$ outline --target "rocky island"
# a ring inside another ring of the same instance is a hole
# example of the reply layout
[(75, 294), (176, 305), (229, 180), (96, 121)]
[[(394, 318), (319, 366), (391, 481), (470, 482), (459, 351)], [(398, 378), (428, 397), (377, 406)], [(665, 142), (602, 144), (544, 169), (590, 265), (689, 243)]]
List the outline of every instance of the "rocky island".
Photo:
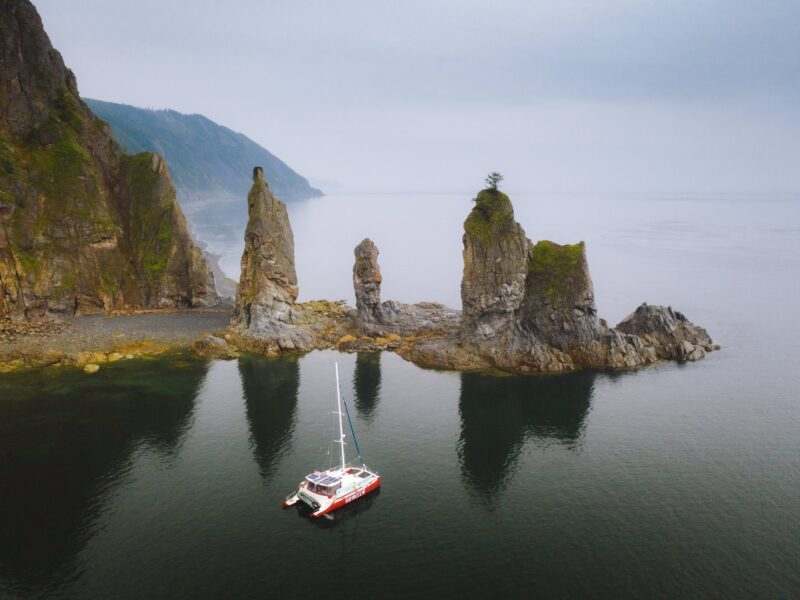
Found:
[(584, 243), (562, 245), (545, 240), (533, 244), (515, 219), (511, 199), (497, 188), (481, 190), (464, 224), (463, 247), (462, 311), (427, 302), (410, 305), (381, 299), (381, 276), (376, 245), (367, 238), (356, 246), (353, 276), (356, 307), (323, 301), (297, 303), (298, 283), (294, 265), (294, 241), (285, 205), (271, 194), (261, 169), (256, 167), (248, 201), (249, 215), (242, 266), (241, 282), (229, 341), (240, 348), (274, 354), (334, 347), (347, 351), (390, 349), (419, 365), (430, 368), (464, 370), (492, 370), (524, 374), (562, 373), (581, 369), (632, 369), (663, 360), (693, 361), (718, 348), (704, 329), (695, 325), (673, 308), (643, 304), (613, 329), (598, 316)]

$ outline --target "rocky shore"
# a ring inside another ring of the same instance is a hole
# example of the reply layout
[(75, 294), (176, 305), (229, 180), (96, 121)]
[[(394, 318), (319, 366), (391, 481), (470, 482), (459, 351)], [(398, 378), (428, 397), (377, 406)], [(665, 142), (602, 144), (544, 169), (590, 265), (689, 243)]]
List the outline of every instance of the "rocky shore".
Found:
[(35, 323), (0, 321), (0, 373), (32, 368), (55, 366), (72, 366), (93, 371), (92, 365), (100, 367), (107, 362), (156, 355), (173, 350), (191, 349), (197, 341), (216, 335), (224, 336), (230, 319), (230, 309), (195, 309), (174, 311), (150, 311), (131, 314), (80, 316), (67, 321), (48, 321)]
[(47, 364), (74, 365), (91, 371), (106, 361), (185, 347), (204, 357), (233, 358), (246, 351), (271, 356), (330, 348), (347, 352), (390, 350), (423, 367), (467, 371), (478, 370), (525, 374), (563, 373), (580, 369), (635, 369), (662, 360), (695, 361), (718, 348), (706, 331), (670, 307), (642, 304), (613, 329), (598, 316), (584, 243), (562, 245), (546, 240), (532, 243), (515, 219), (510, 197), (495, 189), (481, 191), (464, 223), (463, 248), (462, 311), (431, 302), (405, 304), (381, 298), (382, 277), (377, 246), (368, 238), (354, 248), (353, 284), (357, 306), (328, 301), (297, 302), (299, 290), (294, 260), (294, 240), (286, 206), (272, 194), (261, 169), (256, 167), (248, 200), (249, 215), (236, 304), (231, 316), (224, 308), (108, 317), (82, 317), (63, 325), (45, 325), (44, 334), (21, 335), (0, 352), (0, 371)]

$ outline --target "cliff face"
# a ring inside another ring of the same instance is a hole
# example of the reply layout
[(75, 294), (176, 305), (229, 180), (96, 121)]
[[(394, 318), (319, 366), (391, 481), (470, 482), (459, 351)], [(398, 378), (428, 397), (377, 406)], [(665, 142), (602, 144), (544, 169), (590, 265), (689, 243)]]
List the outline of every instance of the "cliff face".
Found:
[(34, 7), (26, 0), (0, 0), (0, 314), (20, 318), (40, 318), (130, 307), (197, 306), (216, 302), (213, 282), (201, 254), (192, 241), (163, 160), (150, 153), (126, 157), (111, 138), (108, 127), (91, 113), (79, 98), (75, 78), (52, 47)]
[[(309, 184), (308, 180), (270, 152), (242, 134), (231, 130), (199, 114), (182, 114), (173, 110), (149, 110), (121, 104), (84, 99), (90, 109), (111, 127), (115, 139), (128, 153), (155, 152), (162, 154), (169, 166), (181, 206), (195, 234), (202, 240), (239, 240), (247, 222), (247, 213), (239, 210), (241, 199), (247, 195), (251, 181), (249, 175), (253, 165), (262, 165), (272, 193), (286, 202), (293, 202), (321, 196), (322, 192)], [(222, 278), (216, 277), (218, 292)]]

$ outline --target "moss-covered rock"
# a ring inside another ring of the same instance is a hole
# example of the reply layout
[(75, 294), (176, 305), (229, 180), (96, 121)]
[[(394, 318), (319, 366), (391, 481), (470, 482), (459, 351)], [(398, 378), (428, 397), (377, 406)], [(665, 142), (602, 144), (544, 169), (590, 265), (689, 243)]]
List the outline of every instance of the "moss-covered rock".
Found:
[(474, 200), (475, 204), (464, 223), (465, 233), (474, 239), (479, 241), (483, 244), (489, 244), (494, 237), (507, 233), (511, 233), (515, 226), (513, 207), (509, 197), (498, 190), (487, 189), (480, 191)]
[(108, 127), (91, 113), (80, 99), (74, 77), (50, 44), (35, 8), (26, 0), (14, 0), (5, 4), (0, 16), (0, 64), (4, 65), (0, 73), (0, 314), (33, 319), (128, 307), (209, 304), (215, 296), (205, 263), (190, 237), (164, 162), (149, 153), (127, 158), (111, 138)]
[[(565, 305), (570, 307), (576, 303), (576, 297), (586, 293), (586, 288), (591, 286), (585, 254), (585, 246), (583, 242), (561, 245), (543, 239), (530, 247), (528, 255), (528, 287), (529, 293), (534, 291), (543, 294), (553, 306)], [(580, 303), (585, 299), (581, 298)]]
[(514, 314), (518, 309), (523, 298), (527, 268), (528, 241), (524, 231), (514, 219), (513, 207), (508, 196), (496, 190), (487, 189), (480, 192), (475, 199), (475, 204), (464, 223), (463, 249), (464, 267), (461, 289), (465, 334), (489, 339), (495, 338), (513, 326)]

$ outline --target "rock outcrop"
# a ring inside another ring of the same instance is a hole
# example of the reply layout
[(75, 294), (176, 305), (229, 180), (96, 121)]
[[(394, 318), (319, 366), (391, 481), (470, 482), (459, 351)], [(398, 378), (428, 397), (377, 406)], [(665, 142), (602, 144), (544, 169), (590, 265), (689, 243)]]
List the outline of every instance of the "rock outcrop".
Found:
[(253, 183), (248, 196), (248, 223), (245, 235), (245, 247), (241, 263), (241, 274), (236, 299), (236, 305), (232, 323), (239, 332), (251, 340), (258, 340), (262, 347), (268, 351), (291, 350), (309, 350), (317, 345), (317, 337), (308, 320), (302, 305), (297, 304), (298, 286), (294, 260), (294, 241), (286, 206), (270, 192), (261, 167), (255, 167), (253, 173)]
[(515, 326), (516, 316), (524, 297), (527, 271), (528, 240), (523, 229), (514, 219), (513, 205), (507, 195), (497, 190), (482, 190), (475, 199), (475, 205), (464, 223), (463, 248), (464, 265), (461, 292), (463, 312), (463, 331), (465, 338), (490, 342), (511, 334)]
[(617, 331), (640, 337), (648, 346), (653, 348), (658, 358), (668, 360), (693, 361), (703, 358), (707, 352), (719, 349), (719, 345), (715, 344), (705, 329), (690, 322), (683, 314), (668, 307), (649, 305), (644, 303), (616, 326)]
[(583, 368), (614, 369), (636, 368), (662, 359), (697, 360), (716, 347), (703, 329), (692, 324), (681, 315), (663, 307), (641, 307), (614, 330), (598, 317), (584, 243), (562, 245), (546, 240), (534, 244), (528, 240), (523, 229), (514, 219), (513, 207), (507, 195), (488, 188), (478, 194), (474, 207), (464, 223), (464, 273), (462, 284), (463, 317), (458, 335), (428, 337), (400, 347), (401, 354), (425, 366), (466, 370), (493, 369), (518, 373), (549, 373), (570, 371)]
[(238, 286), (238, 282), (228, 277), (222, 269), (220, 265), (221, 256), (204, 250), (204, 254), (205, 260), (211, 271), (213, 276), (217, 294), (222, 302), (231, 303), (235, 302), (236, 294)]
[(250, 215), (234, 324), (240, 336), (238, 346), (272, 353), (334, 346), (345, 351), (393, 350), (423, 367), (460, 370), (497, 370), (514, 373), (560, 373), (584, 368), (607, 369), (632, 369), (664, 359), (696, 360), (717, 347), (703, 328), (697, 327), (673, 309), (643, 305), (614, 330), (598, 317), (584, 242), (565, 246), (546, 240), (533, 244), (515, 219), (510, 198), (501, 192), (489, 189), (481, 191), (464, 225), (464, 270), (461, 288), (463, 312), (428, 302), (409, 304), (381, 300), (382, 275), (378, 261), (378, 247), (367, 238), (354, 249), (353, 282), (357, 308), (321, 301), (297, 304), (297, 281), (294, 268), (292, 235), (285, 206), (270, 193), (260, 169), (256, 168), (249, 198)]
[(364, 325), (381, 322), (382, 318), (381, 311), (381, 295), (380, 290), (382, 278), (378, 262), (379, 252), (373, 241), (367, 238), (357, 245), (354, 250), (355, 258), (353, 270), (353, 282), (356, 301), (356, 308), (359, 321)]
[(28, 0), (0, 0), (0, 315), (20, 319), (38, 319), (123, 308), (204, 306), (216, 302), (213, 281), (200, 251), (192, 242), (164, 161), (150, 152), (127, 157), (112, 139), (107, 125), (95, 117), (80, 99), (75, 78), (50, 43), (37, 12)]
[(356, 300), (355, 325), (360, 332), (367, 335), (385, 336), (389, 334), (410, 335), (451, 332), (458, 327), (460, 316), (458, 312), (437, 303), (427, 302), (412, 304), (406, 304), (391, 300), (381, 302), (381, 288), (382, 277), (378, 262), (379, 251), (375, 244), (367, 237), (354, 249), (355, 259), (353, 270), (353, 281)]

